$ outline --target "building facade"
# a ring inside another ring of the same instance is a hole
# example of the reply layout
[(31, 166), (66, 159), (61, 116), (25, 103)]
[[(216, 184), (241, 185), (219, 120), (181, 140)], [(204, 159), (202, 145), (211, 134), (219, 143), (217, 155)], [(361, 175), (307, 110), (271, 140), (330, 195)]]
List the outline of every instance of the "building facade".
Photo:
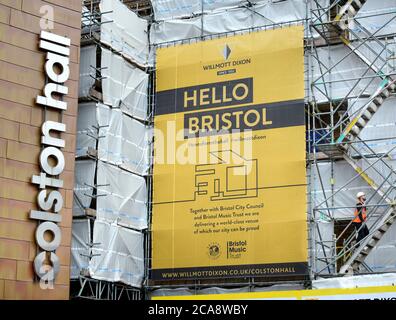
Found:
[[(70, 252), (76, 135), (76, 127), (77, 119), (81, 17), (81, 0), (68, 1), (52, 0), (46, 1), (0, 0), (0, 165), (0, 299), (69, 299)], [(61, 235), (61, 241), (55, 253), (59, 259), (59, 272), (53, 287), (43, 290), (34, 270), (33, 262), (39, 250), (35, 237), (39, 222), (30, 218), (30, 211), (39, 209), (37, 198), (39, 187), (32, 183), (32, 176), (40, 174), (40, 154), (44, 147), (41, 143), (41, 128), (44, 122), (48, 120), (66, 124), (66, 132), (62, 132), (60, 138), (66, 142), (63, 151), (65, 168), (58, 178), (63, 181), (63, 186), (59, 191), (63, 199), (62, 210), (62, 220), (59, 224)], [(62, 100), (67, 103), (67, 110), (60, 112), (56, 108), (44, 107), (36, 103), (36, 97), (43, 95), (43, 89), (49, 80), (45, 70), (46, 52), (40, 48), (40, 35), (43, 30), (71, 39), (69, 62), (70, 75), (65, 85), (68, 89), (68, 93), (62, 96)]]

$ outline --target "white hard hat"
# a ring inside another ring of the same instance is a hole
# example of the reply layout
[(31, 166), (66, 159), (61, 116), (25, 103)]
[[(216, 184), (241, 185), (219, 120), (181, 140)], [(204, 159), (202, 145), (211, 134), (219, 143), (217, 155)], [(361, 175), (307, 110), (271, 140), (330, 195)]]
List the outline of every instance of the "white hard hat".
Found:
[(356, 196), (358, 199), (363, 196), (365, 196), (365, 193), (363, 192), (358, 192)]

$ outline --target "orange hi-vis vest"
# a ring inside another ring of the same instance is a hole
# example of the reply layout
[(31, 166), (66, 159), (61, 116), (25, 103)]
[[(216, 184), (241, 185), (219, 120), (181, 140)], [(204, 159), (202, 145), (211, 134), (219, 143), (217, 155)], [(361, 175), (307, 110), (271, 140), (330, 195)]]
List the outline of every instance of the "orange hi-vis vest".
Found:
[(354, 213), (355, 219), (354, 218), (353, 222), (358, 223), (363, 223), (365, 220), (366, 222), (366, 207), (364, 206), (360, 206), (361, 212), (362, 218), (363, 216), (363, 221), (361, 221), (360, 216), (359, 218), (359, 213), (358, 206), (357, 206)]

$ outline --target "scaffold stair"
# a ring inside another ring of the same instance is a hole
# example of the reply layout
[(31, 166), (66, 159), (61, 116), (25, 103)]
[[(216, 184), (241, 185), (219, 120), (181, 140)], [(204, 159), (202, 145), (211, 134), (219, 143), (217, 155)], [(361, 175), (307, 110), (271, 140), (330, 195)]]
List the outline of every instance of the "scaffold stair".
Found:
[[(390, 205), (390, 207), (381, 218), (376, 221), (371, 227), (371, 231), (364, 241), (355, 249), (350, 257), (345, 264), (341, 267), (340, 272), (342, 274), (347, 274), (353, 272), (359, 272), (360, 267), (363, 266), (366, 258), (375, 247), (396, 219), (395, 203), (386, 191), (381, 188), (388, 178), (388, 177), (380, 175), (385, 180), (379, 186), (370, 175), (358, 165), (356, 161), (349, 155), (350, 151), (356, 151), (358, 150), (352, 146), (351, 146), (343, 151), (343, 157), (350, 166), (358, 173), (386, 204)], [(394, 180), (395, 174), (392, 168), (388, 176), (393, 175), (391, 181)], [(358, 158), (367, 160), (361, 153)], [(376, 170), (374, 162), (372, 165), (372, 170)], [(382, 157), (377, 161), (383, 161)]]
[(392, 201), (382, 189), (375, 183), (374, 179), (371, 178), (358, 164), (345, 152), (343, 155), (343, 157), (349, 165), (351, 165), (354, 170), (360, 175), (360, 177), (364, 179), (367, 183), (380, 197), (380, 198), (385, 200), (388, 204), (392, 204)]
[[(347, 142), (353, 142), (355, 139), (377, 111), (396, 88), (395, 80), (390, 77), (385, 75), (382, 71), (359, 50), (358, 51), (359, 46), (354, 46), (352, 42), (345, 37), (345, 33), (350, 32), (348, 27), (350, 23), (349, 22), (353, 19), (354, 23), (358, 25), (360, 30), (366, 33), (367, 38), (371, 37), (381, 45), (382, 45), (376, 38), (372, 37), (370, 33), (354, 19), (358, 12), (367, 1), (361, 0), (350, 0), (346, 1), (338, 1), (338, 6), (342, 5), (332, 23), (339, 28), (340, 38), (345, 45), (362, 61), (382, 80), (381, 83), (375, 92), (371, 95), (369, 100), (361, 109), (358, 114), (354, 116), (336, 141), (345, 152), (348, 147)], [(367, 45), (364, 39), (363, 44)]]
[(375, 247), (389, 228), (390, 228), (396, 219), (396, 209), (392, 206), (379, 220), (376, 224), (371, 227), (373, 231), (369, 233), (369, 234), (355, 250), (347, 261), (340, 269), (340, 274), (350, 274), (352, 270), (352, 272), (359, 272), (359, 268), (364, 262), (366, 258), (369, 254)]
[[(357, 171), (360, 168), (355, 164), (353, 160), (347, 157), (347, 152), (351, 142), (355, 140), (366, 125), (383, 104), (386, 99), (396, 90), (396, 81), (386, 74), (371, 61), (359, 50), (360, 46), (364, 45), (373, 52), (373, 50), (367, 42), (368, 39), (375, 41), (382, 49), (381, 52), (387, 49), (377, 38), (358, 22), (355, 18), (359, 11), (368, 0), (338, 0), (333, 3), (332, 7), (337, 6), (338, 11), (332, 22), (339, 30), (340, 38), (345, 45), (381, 79), (381, 83), (370, 97), (368, 101), (350, 121), (337, 140), (337, 143), (346, 155), (344, 157)], [(353, 22), (360, 31), (365, 34), (365, 38), (361, 39), (355, 32), (351, 30), (351, 26), (350, 22)], [(381, 57), (379, 52), (375, 60), (380, 59), (384, 65), (388, 62)], [(356, 47), (352, 42), (358, 42), (359, 40), (363, 42)], [(347, 39), (352, 35), (353, 41)]]
[[(385, 185), (389, 188), (387, 192), (384, 188), (385, 182), (391, 182), (396, 180), (395, 177), (396, 174), (392, 167), (388, 166), (389, 170), (387, 173), (381, 172), (375, 167), (376, 162), (370, 163), (366, 157), (362, 154), (357, 154), (358, 150), (359, 149), (352, 146), (349, 150), (344, 152), (343, 157), (353, 168), (367, 183), (378, 195), (385, 204), (389, 206), (383, 215), (375, 221), (370, 228), (369, 234), (356, 249), (355, 248), (347, 262), (341, 267), (340, 272), (341, 274), (345, 274), (353, 272), (359, 272), (361, 267), (365, 267), (365, 259), (376, 246), (383, 236), (392, 225), (396, 219), (396, 210), (395, 206), (393, 189), (391, 185)], [(367, 161), (369, 167), (364, 170), (360, 167), (354, 159), (349, 154), (351, 150), (356, 153), (358, 158)], [(367, 172), (368, 169), (374, 170), (376, 175), (378, 173), (383, 181), (375, 181)], [(375, 161), (384, 162), (383, 159), (384, 154)], [(372, 153), (374, 151), (369, 148)]]
[(383, 104), (386, 99), (391, 95), (391, 91), (395, 90), (396, 86), (395, 80), (390, 81), (385, 79), (380, 86), (371, 96), (369, 100), (361, 109), (350, 121), (337, 140), (337, 142), (344, 151), (346, 151), (349, 145), (348, 143), (353, 142), (363, 129), (370, 120)]
[[(389, 69), (389, 63), (382, 53), (388, 53), (387, 49), (377, 36), (377, 32), (372, 33), (360, 24), (356, 16), (367, 0), (339, 0), (333, 2), (326, 12), (329, 20), (315, 24), (314, 28), (321, 34), (328, 44), (337, 43), (331, 39), (338, 37), (345, 46), (351, 51), (349, 55), (354, 55), (367, 66), (367, 72), (375, 74), (366, 77), (372, 79), (365, 89), (355, 95), (360, 99), (366, 96), (366, 90), (369, 84), (375, 88), (362, 106), (352, 114), (346, 113), (337, 124), (337, 128), (341, 128), (341, 132), (335, 143), (326, 147), (333, 153), (337, 155), (336, 151), (331, 148), (332, 146), (340, 151), (340, 155), (367, 183), (381, 199), (380, 205), (386, 208), (381, 214), (379, 218), (375, 214), (371, 216), (369, 235), (358, 244), (352, 245), (352, 254), (350, 246), (342, 250), (337, 259), (341, 257), (348, 258), (341, 267), (339, 273), (344, 274), (360, 272), (364, 269), (369, 270), (365, 262), (366, 258), (377, 245), (383, 236), (396, 220), (396, 207), (393, 184), (396, 180), (396, 173), (381, 156), (376, 153), (363, 141), (358, 136), (386, 100), (396, 89), (396, 80), (383, 71)], [(387, 165), (390, 171), (383, 175), (382, 171)], [(355, 233), (349, 237), (348, 242), (353, 243)], [(360, 161), (367, 165), (365, 169), (361, 168)], [(361, 152), (362, 145), (366, 148), (365, 152)], [(347, 96), (343, 101), (349, 101)], [(382, 162), (379, 167), (377, 161)]]
[(340, 0), (337, 4), (341, 7), (338, 12), (334, 20), (337, 24), (340, 27), (344, 30), (348, 28), (348, 25), (349, 19), (354, 18), (357, 14), (358, 12), (363, 6), (367, 1), (368, 0)]

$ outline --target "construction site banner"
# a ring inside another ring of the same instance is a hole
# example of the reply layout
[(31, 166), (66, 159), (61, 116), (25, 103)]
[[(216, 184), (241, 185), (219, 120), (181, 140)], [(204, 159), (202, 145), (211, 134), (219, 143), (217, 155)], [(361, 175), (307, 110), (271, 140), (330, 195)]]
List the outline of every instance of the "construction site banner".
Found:
[(307, 232), (305, 152), (303, 26), (295, 26), (286, 28), (254, 32), (156, 49), (157, 65), (153, 186), (152, 229), (152, 258), (151, 279), (156, 280), (207, 279), (239, 277), (295, 276), (307, 274)]

